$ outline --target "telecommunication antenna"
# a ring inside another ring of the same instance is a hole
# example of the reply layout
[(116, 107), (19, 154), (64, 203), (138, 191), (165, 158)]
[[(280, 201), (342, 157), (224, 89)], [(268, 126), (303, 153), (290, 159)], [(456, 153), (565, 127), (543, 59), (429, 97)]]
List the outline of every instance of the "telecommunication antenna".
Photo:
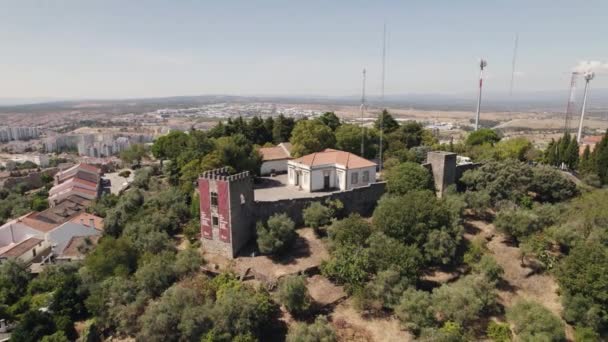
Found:
[(365, 109), (366, 109), (365, 93), (366, 83), (366, 69), (364, 68), (362, 72), (362, 95), (361, 100), (360, 111), (362, 127), (361, 149), (361, 157), (364, 157), (365, 147), (365, 142), (366, 130), (364, 126), (363, 127)]
[(475, 130), (476, 132), (479, 128), (480, 111), (481, 105), (482, 88), (483, 84), (483, 71), (484, 69), (487, 65), (487, 61), (483, 59), (480, 59), (479, 64), (480, 68), (479, 85), (479, 89), (477, 107), (475, 122)]
[(577, 80), (578, 72), (572, 72), (570, 83), (570, 92), (566, 110), (564, 129), (564, 134), (569, 134), (570, 128), (570, 121), (571, 121), (575, 105), (576, 85)]
[(379, 171), (381, 172), (383, 168), (383, 113), (385, 109), (384, 101), (385, 91), (385, 73), (386, 51), (386, 23), (384, 23), (383, 28), (383, 36), (382, 57), (381, 80), (381, 106), (382, 108), (380, 114), (380, 125), (379, 148)]
[(586, 107), (587, 98), (589, 82), (594, 78), (595, 74), (591, 71), (588, 71), (584, 73), (585, 84), (583, 102), (579, 124), (577, 138), (578, 143), (581, 143), (582, 139), (582, 134), (583, 124)]
[(518, 48), (518, 33), (516, 33), (513, 53), (512, 64), (512, 69), (510, 85), (509, 92), (510, 97), (511, 97), (513, 93), (514, 81), (516, 69), (517, 50)]

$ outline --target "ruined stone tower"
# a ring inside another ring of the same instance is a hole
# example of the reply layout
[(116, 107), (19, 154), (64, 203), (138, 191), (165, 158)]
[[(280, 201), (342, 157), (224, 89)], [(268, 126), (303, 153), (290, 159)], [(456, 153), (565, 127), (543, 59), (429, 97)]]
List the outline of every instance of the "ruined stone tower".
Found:
[(204, 250), (231, 258), (235, 257), (238, 252), (253, 236), (253, 228), (252, 208), (254, 197), (252, 182), (249, 172), (245, 172), (229, 175), (227, 167), (204, 172), (198, 179), (198, 186), (200, 197), (200, 214), (201, 236), (202, 245)]

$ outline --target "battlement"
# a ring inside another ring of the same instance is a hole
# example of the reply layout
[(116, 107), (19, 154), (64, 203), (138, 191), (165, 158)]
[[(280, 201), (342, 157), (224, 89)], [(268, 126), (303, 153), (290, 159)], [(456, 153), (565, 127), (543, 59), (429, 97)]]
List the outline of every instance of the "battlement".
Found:
[(223, 167), (221, 168), (215, 169), (203, 172), (200, 176), (200, 178), (211, 180), (229, 181), (229, 182), (242, 180), (251, 178), (249, 171), (245, 171), (240, 173), (230, 175), (228, 167)]

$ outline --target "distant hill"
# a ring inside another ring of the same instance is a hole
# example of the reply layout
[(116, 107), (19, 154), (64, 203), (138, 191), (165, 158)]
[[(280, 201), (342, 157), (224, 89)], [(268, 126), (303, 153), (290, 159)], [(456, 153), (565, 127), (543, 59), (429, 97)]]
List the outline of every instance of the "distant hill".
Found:
[[(40, 113), (52, 111), (71, 111), (75, 110), (112, 113), (141, 112), (151, 111), (162, 108), (184, 108), (223, 102), (241, 103), (258, 102), (341, 105), (358, 105), (360, 101), (360, 96), (241, 96), (219, 95), (203, 95), (199, 96), (178, 96), (154, 98), (141, 98), (109, 100), (58, 100), (48, 101), (48, 99), (0, 99), (0, 113)], [(548, 111), (563, 112), (566, 106), (569, 92), (565, 90), (517, 93), (512, 96), (502, 93), (488, 93), (484, 94), (482, 106), (485, 110), (500, 111)], [(461, 110), (474, 111), (476, 106), (476, 93), (451, 95), (441, 94), (413, 94), (395, 94), (386, 96), (384, 102), (387, 107), (422, 109), (433, 110)], [(588, 108), (594, 113), (605, 113), (608, 109), (608, 89), (592, 89), (588, 101)], [(377, 106), (382, 103), (378, 97), (370, 96), (367, 102), (372, 106)], [(582, 100), (582, 91), (578, 90), (577, 99), (577, 112)]]

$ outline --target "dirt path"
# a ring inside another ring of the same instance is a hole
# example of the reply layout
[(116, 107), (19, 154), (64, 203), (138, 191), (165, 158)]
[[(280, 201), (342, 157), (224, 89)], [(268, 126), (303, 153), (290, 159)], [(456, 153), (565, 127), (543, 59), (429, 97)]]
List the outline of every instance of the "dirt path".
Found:
[[(510, 307), (519, 300), (523, 299), (537, 302), (543, 305), (559, 317), (561, 317), (563, 309), (560, 299), (557, 293), (558, 289), (557, 283), (551, 276), (544, 274), (535, 274), (531, 268), (526, 267), (522, 267), (521, 262), (520, 251), (518, 247), (512, 246), (507, 242), (504, 235), (497, 232), (493, 225), (483, 221), (474, 220), (466, 222), (472, 227), (478, 231), (474, 234), (467, 234), (464, 236), (468, 239), (478, 235), (484, 236), (488, 241), (487, 246), (495, 259), (504, 269), (503, 279), (506, 281), (507, 285), (499, 289), (499, 302), (506, 308)], [(564, 322), (566, 325), (566, 333), (569, 340), (573, 340), (573, 328)]]

